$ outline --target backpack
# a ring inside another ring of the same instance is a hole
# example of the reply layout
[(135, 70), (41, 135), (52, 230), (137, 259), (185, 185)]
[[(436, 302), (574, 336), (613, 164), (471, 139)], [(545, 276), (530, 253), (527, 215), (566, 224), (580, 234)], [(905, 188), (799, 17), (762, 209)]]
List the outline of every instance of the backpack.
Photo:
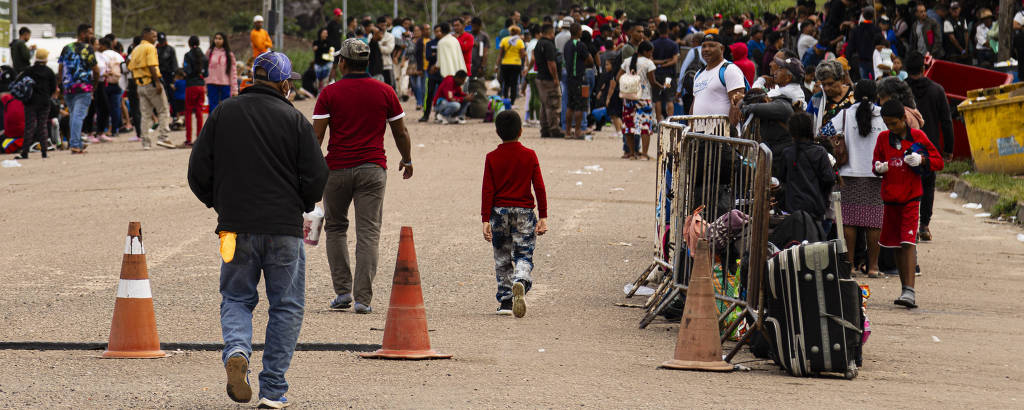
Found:
[(631, 69), (627, 72), (621, 75), (619, 81), (619, 86), (620, 98), (631, 100), (639, 100), (642, 89), (642, 78), (636, 73), (635, 64), (639, 57), (638, 53), (634, 53), (633, 59), (631, 65)]
[[(723, 87), (727, 87), (725, 79), (725, 72), (727, 67), (733, 64), (727, 60), (719, 68), (718, 76), (721, 83)], [(750, 85), (744, 76), (743, 78), (744, 82), (745, 92), (750, 91)], [(705, 70), (702, 68), (695, 74), (693, 78), (695, 78), (701, 74)], [(691, 81), (691, 88), (692, 86), (692, 79)]]
[(24, 73), (13, 81), (9, 87), (11, 94), (14, 98), (26, 103), (32, 98), (34, 87), (36, 83), (32, 77)]

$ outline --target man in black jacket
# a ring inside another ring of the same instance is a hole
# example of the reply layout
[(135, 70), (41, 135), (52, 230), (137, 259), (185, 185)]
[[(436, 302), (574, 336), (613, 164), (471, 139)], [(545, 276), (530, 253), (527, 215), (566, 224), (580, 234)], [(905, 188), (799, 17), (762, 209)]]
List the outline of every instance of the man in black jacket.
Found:
[[(924, 120), (923, 130), (934, 146), (938, 148), (946, 159), (951, 158), (954, 147), (954, 138), (950, 108), (943, 87), (923, 75), (924, 67), (924, 58), (920, 53), (911, 52), (904, 61), (909, 77), (906, 81), (913, 93), (919, 110)], [(930, 241), (932, 237), (929, 227), (933, 209), (936, 173), (930, 172), (922, 177), (923, 193), (920, 206), (920, 219), (919, 236), (921, 241)]]
[[(157, 35), (156, 49), (158, 54), (159, 68), (165, 92), (165, 96), (167, 99), (171, 117), (176, 120), (178, 115), (174, 108), (173, 99), (173, 94), (174, 73), (176, 73), (179, 67), (175, 49), (167, 41), (166, 34), (160, 31)], [(166, 124), (159, 124), (162, 129)]]
[(48, 130), (49, 125), (50, 99), (56, 95), (57, 87), (57, 80), (53, 71), (46, 65), (49, 55), (48, 51), (44, 49), (38, 49), (35, 54), (36, 56), (35, 63), (25, 70), (22, 75), (26, 75), (35, 81), (31, 98), (24, 103), (25, 125), (25, 131), (22, 148), (19, 159), (27, 159), (34, 140), (40, 144), (41, 157), (46, 159), (49, 142)]
[(305, 261), (302, 213), (311, 211), (322, 196), (328, 174), (328, 170), (310, 123), (285, 97), (291, 92), (291, 80), (302, 77), (292, 71), (290, 61), (283, 53), (269, 52), (256, 58), (254, 65), (254, 85), (242, 91), (240, 96), (223, 101), (211, 115), (195, 145), (189, 163), (188, 180), (193, 193), (207, 206), (217, 210), (222, 259), (220, 280), (222, 332), (225, 344), (222, 356), (227, 373), (227, 394), (236, 402), (249, 402), (252, 394), (247, 378), (252, 336), (252, 312), (258, 301), (257, 287), (261, 269), (266, 279), (266, 294), (270, 304), (262, 371), (259, 376), (260, 406), (264, 408), (281, 408), (289, 404), (283, 396), (289, 387), (284, 377), (294, 351), (303, 319), (305, 284)]

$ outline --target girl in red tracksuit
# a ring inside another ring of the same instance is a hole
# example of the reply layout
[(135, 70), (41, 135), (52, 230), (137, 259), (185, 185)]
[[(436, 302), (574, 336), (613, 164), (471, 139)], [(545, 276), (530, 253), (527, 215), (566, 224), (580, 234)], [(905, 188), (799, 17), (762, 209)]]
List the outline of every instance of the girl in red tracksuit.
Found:
[(916, 257), (916, 236), (918, 231), (920, 198), (922, 194), (921, 174), (938, 171), (944, 166), (941, 156), (924, 132), (909, 127), (905, 120), (904, 104), (897, 100), (889, 100), (882, 107), (881, 114), (888, 129), (879, 134), (873, 154), (874, 173), (882, 177), (881, 197), (884, 203), (882, 232), (879, 241), (880, 247), (897, 248), (897, 258), (902, 286), (901, 296), (893, 303), (910, 308), (917, 308), (914, 288)]

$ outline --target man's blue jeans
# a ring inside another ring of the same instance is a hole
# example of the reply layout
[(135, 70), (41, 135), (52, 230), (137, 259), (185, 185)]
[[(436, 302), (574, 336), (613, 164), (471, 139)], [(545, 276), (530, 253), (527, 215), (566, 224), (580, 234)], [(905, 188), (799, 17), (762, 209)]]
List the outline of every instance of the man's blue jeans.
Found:
[(445, 117), (464, 117), (469, 106), (468, 102), (461, 103), (453, 101), (449, 101), (443, 98), (439, 98), (435, 107), (435, 110), (441, 115)]
[(70, 93), (65, 95), (65, 102), (69, 108), (70, 115), (69, 122), (69, 144), (71, 148), (83, 148), (81, 136), (82, 125), (87, 114), (91, 101), (92, 93)]
[(220, 280), (222, 333), (225, 344), (221, 359), (226, 362), (231, 355), (241, 352), (248, 360), (252, 351), (252, 312), (259, 299), (257, 288), (262, 273), (266, 280), (266, 294), (270, 305), (263, 358), (263, 369), (259, 375), (260, 388), (259, 397), (279, 400), (289, 388), (284, 377), (293, 355), (301, 328), (304, 311), (305, 281), (305, 254), (302, 239), (294, 236), (238, 233), (236, 240), (236, 247), (233, 259), (230, 263), (222, 263)]

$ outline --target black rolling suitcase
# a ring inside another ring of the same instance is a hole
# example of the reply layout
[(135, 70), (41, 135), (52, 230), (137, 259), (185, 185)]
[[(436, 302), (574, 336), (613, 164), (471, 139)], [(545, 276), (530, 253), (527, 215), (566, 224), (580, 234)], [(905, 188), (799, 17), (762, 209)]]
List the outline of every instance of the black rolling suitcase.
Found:
[[(862, 338), (864, 319), (859, 284), (850, 278), (850, 268), (846, 262), (845, 244), (841, 239), (793, 246), (782, 251), (770, 260), (767, 278), (768, 292), (764, 330), (771, 349), (770, 356), (793, 376), (817, 376), (828, 373), (837, 373), (848, 379), (855, 378), (862, 363)], [(837, 226), (842, 233), (841, 214), (837, 213)]]

